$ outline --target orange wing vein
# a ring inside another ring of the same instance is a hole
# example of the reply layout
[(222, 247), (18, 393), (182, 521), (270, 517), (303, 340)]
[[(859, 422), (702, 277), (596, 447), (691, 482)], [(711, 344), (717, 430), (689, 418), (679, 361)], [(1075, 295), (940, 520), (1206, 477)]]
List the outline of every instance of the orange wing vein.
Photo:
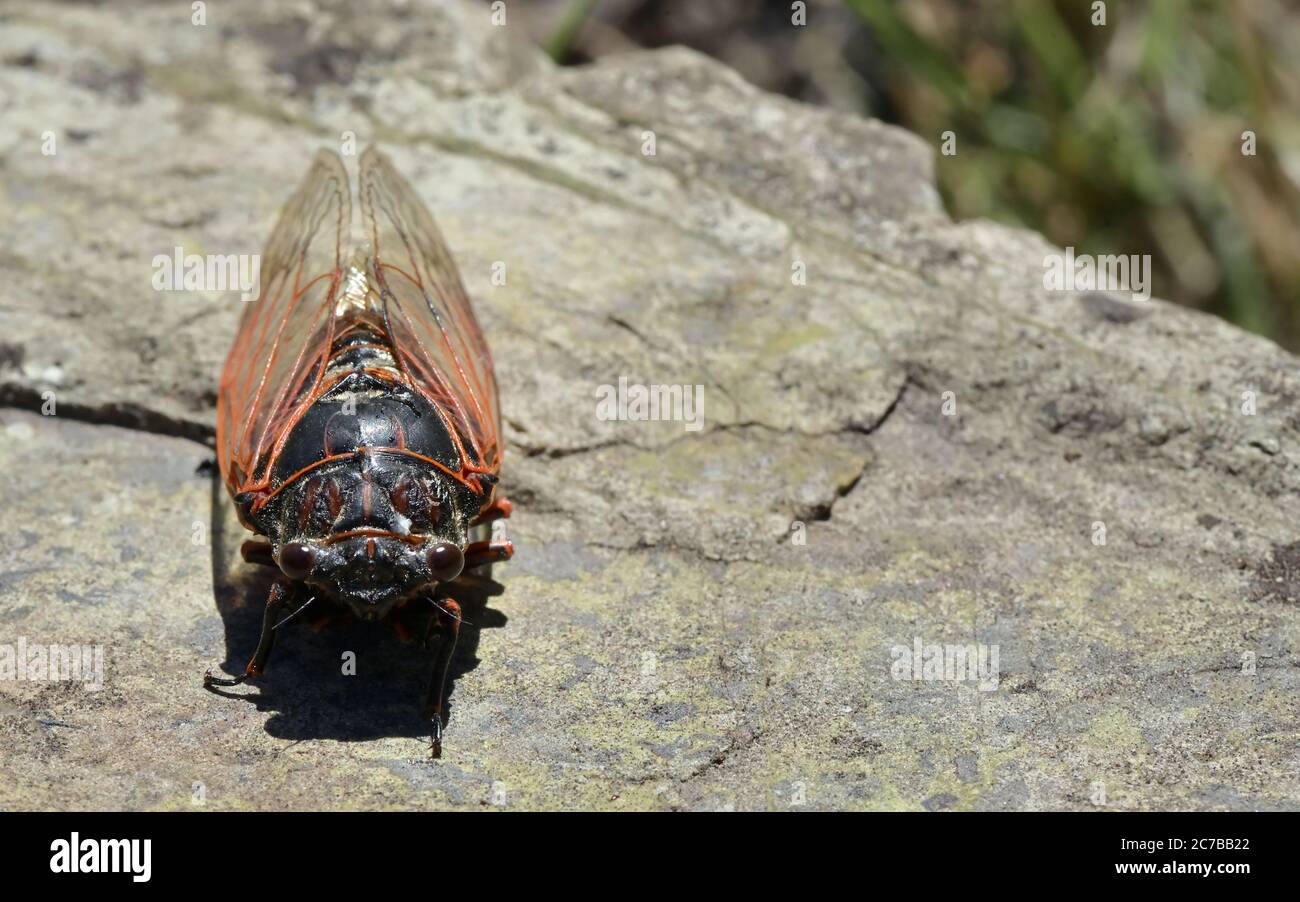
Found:
[(431, 215), (408, 182), (398, 174), (386, 158), (372, 147), (361, 156), (359, 194), (364, 226), (369, 243), (371, 277), (381, 295), (387, 328), (400, 366), (411, 381), (444, 415), (461, 453), (463, 471), (473, 479), (474, 474), (498, 475), (501, 457), (499, 401), (491, 355), (449, 251)]
[(267, 489), (278, 444), (312, 399), (314, 386), (323, 374), (334, 325), (331, 305), (344, 268), (351, 223), (350, 185), (338, 154), (321, 150), (307, 176), (285, 206), (261, 259), (259, 296), (243, 313), (237, 336), (223, 370), (218, 399), (217, 428), (218, 458), (223, 478), (232, 493)]

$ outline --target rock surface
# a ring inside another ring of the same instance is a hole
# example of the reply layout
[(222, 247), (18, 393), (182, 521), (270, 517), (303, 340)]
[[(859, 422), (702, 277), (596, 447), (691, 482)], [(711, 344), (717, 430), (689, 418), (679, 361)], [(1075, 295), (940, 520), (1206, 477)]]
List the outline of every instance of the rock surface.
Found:
[[(229, 2), (192, 25), (189, 5), (5, 3), (0, 6), (0, 491), (8, 540), (0, 549), (0, 644), (99, 644), (106, 654), (104, 687), (0, 679), (0, 806), (7, 808), (508, 808), (1267, 809), (1300, 807), (1299, 381), (1296, 360), (1266, 341), (1164, 302), (1042, 289), (1043, 240), (989, 223), (951, 223), (932, 185), (930, 147), (898, 129), (765, 96), (722, 67), (683, 49), (631, 55), (560, 71), (478, 5)], [(478, 612), (458, 665), (445, 757), (430, 762), (414, 713), (427, 658), (381, 631), (286, 628), (267, 678), (220, 698), (199, 685), (209, 663), (237, 670), (253, 646), (265, 584), (236, 558), (240, 530), (210, 468), (215, 381), (241, 306), (235, 292), (154, 292), (151, 262), (158, 253), (258, 253), (281, 203), (317, 148), (338, 143), (379, 141), (439, 216), (496, 353), (509, 444), (505, 475), (519, 554), (496, 574), (506, 590)], [(704, 427), (597, 419), (596, 390), (619, 381), (703, 385)], [(1001, 676), (993, 692), (966, 681), (894, 679), (895, 648), (916, 642), (996, 645)], [(357, 676), (340, 673), (346, 651), (356, 652)]]

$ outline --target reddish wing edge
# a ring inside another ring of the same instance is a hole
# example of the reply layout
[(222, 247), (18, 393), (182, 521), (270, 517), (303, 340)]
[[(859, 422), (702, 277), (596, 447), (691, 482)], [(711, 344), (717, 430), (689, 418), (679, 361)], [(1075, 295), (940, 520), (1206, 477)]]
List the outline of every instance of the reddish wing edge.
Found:
[(269, 240), (261, 262), (259, 297), (245, 311), (221, 377), (217, 416), (217, 452), (224, 481), (232, 494), (268, 488), (270, 468), (288, 429), (311, 401), (312, 392), (303, 392), (308, 380), (320, 378), (332, 335), (331, 304), (343, 270), (351, 224), (351, 197), (347, 174), (337, 153), (321, 150), (309, 172), (286, 205)]
[(409, 183), (399, 175), (386, 158), (373, 147), (364, 152), (360, 161), (359, 197), (370, 254), (370, 274), (383, 299), (385, 321), (403, 372), (444, 416), (461, 453), (463, 478), (488, 498), (491, 494), (481, 477), (499, 475), (502, 451), (498, 393), (491, 356), (451, 255), (433, 219)]
[[(333, 304), (350, 255), (351, 201), (347, 172), (337, 154), (322, 149), (304, 180), (287, 203), (262, 255), (260, 296), (245, 312), (221, 377), (217, 418), (217, 452), (223, 479), (232, 494), (272, 492), (270, 472), (290, 429), (318, 395), (335, 327)], [(371, 147), (361, 156), (359, 191), (369, 249), (368, 275), (381, 296), (386, 327), (401, 371), (443, 416), (461, 456), (460, 479), (490, 501), (501, 458), (499, 402), (491, 356), (451, 256), (433, 220), (413, 189), (378, 151)]]

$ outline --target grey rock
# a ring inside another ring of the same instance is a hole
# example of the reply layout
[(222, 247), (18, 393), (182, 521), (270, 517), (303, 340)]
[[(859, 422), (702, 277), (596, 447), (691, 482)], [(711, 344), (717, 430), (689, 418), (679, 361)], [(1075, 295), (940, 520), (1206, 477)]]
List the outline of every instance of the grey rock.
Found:
[[(0, 643), (87, 643), (105, 650), (105, 687), (0, 679), (0, 808), (787, 808), (795, 792), (807, 808), (1080, 809), (1298, 808), (1299, 614), (1295, 359), (1265, 340), (1165, 302), (1044, 291), (1042, 238), (987, 222), (951, 223), (932, 184), (931, 147), (898, 129), (764, 95), (718, 64), (684, 49), (632, 54), (560, 71), (477, 4), (226, 1), (195, 27), (184, 10), (116, 1), (87, 7), (44, 2), (5, 5), (0, 46), (0, 490), (8, 540), (0, 549)], [(265, 680), (228, 700), (201, 690), (206, 665), (240, 666), (254, 643), (264, 583), (236, 558), (241, 532), (209, 469), (216, 378), (241, 309), (235, 292), (156, 293), (150, 261), (179, 245), (194, 253), (255, 253), (314, 151), (344, 137), (381, 143), (439, 216), (496, 355), (509, 443), (504, 476), (519, 555), (496, 573), (506, 587), (476, 625), (456, 683), (444, 759), (429, 762), (414, 713), (426, 658), (379, 631), (286, 629)], [(704, 386), (704, 427), (596, 419), (595, 391), (620, 379)], [(998, 645), (1001, 670), (995, 691), (957, 680), (914, 680), (897, 658), (921, 643)], [(346, 651), (357, 654), (358, 676), (339, 673)]]

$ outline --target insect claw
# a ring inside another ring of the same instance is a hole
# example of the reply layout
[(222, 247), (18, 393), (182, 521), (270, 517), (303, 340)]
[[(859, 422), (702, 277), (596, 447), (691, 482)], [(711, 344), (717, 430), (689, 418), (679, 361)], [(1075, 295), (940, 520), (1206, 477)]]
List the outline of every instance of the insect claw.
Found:
[(203, 681), (205, 689), (214, 685), (225, 686), (232, 686), (239, 685), (247, 680), (247, 674), (241, 674), (234, 678), (223, 678), (214, 676), (212, 668), (210, 667), (205, 670)]
[(440, 714), (436, 713), (432, 715), (431, 752), (431, 758), (437, 759), (441, 757), (442, 746), (443, 728), (442, 720)]

